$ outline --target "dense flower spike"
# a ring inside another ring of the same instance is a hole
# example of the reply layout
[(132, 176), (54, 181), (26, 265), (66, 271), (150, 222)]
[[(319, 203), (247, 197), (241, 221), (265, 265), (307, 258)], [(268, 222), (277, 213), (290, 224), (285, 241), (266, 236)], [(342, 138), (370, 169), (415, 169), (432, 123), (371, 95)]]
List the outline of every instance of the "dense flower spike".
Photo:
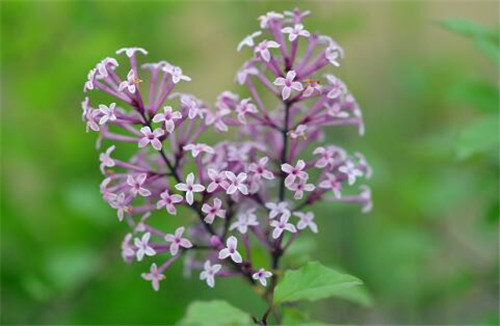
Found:
[[(311, 13), (294, 10), (282, 13), (271, 12), (259, 17), (260, 30), (247, 36), (237, 46), (237, 51), (250, 55), (236, 75), (236, 83), (246, 89), (243, 96), (227, 91), (222, 92), (212, 107), (190, 94), (178, 92), (190, 79), (181, 68), (165, 61), (139, 64), (148, 51), (138, 47), (124, 48), (117, 51), (122, 61), (107, 57), (89, 71), (84, 87), (87, 96), (82, 103), (82, 115), (87, 131), (99, 132), (98, 146), (102, 143), (109, 147), (99, 157), (104, 180), (100, 189), (104, 199), (117, 213), (118, 219), (129, 224), (132, 230), (126, 234), (121, 246), (122, 257), (127, 262), (156, 259), (142, 276), (157, 290), (170, 265), (184, 257), (187, 271), (196, 270), (209, 287), (215, 287), (215, 276), (241, 276), (249, 282), (266, 286), (270, 296), (282, 271), (277, 268), (279, 260), (303, 233), (319, 231), (314, 219), (314, 204), (320, 200), (359, 204), (364, 213), (372, 208), (370, 188), (360, 183), (361, 178), (369, 178), (373, 172), (361, 153), (349, 155), (346, 150), (329, 143), (324, 131), (329, 127), (354, 126), (361, 135), (364, 131), (361, 110), (346, 85), (335, 74), (345, 54), (342, 48), (330, 37), (311, 32), (303, 20)], [(252, 257), (253, 245), (261, 245), (270, 258), (265, 266), (256, 266)], [(212, 143), (210, 137), (202, 138), (206, 131), (224, 132), (237, 131), (218, 143)], [(176, 228), (164, 230), (158, 226), (166, 215), (175, 215)], [(124, 146), (136, 151), (130, 158), (124, 159)], [(91, 96), (97, 92), (104, 93), (108, 98)]]

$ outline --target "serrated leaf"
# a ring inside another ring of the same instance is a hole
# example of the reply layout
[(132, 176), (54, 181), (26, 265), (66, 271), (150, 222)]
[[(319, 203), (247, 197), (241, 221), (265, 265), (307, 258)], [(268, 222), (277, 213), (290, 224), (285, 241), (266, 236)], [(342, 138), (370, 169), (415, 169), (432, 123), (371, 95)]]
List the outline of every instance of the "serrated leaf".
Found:
[(491, 114), (482, 117), (476, 120), (461, 132), (458, 137), (456, 147), (457, 156), (461, 159), (465, 159), (477, 153), (483, 153), (491, 150), (495, 150), (498, 148), (499, 140), (499, 119), (498, 114)]
[(345, 293), (345, 289), (355, 286), (361, 285), (362, 281), (355, 277), (347, 274), (343, 274), (324, 266), (317, 262), (310, 262), (296, 270), (291, 270), (286, 272), (283, 278), (278, 284), (275, 290), (274, 299), (274, 303), (279, 303), (289, 301), (307, 300), (312, 301), (329, 297), (335, 296), (340, 293)]
[(234, 326), (251, 325), (252, 321), (249, 314), (237, 308), (222, 300), (215, 300), (211, 301), (196, 301), (190, 304), (183, 319), (177, 325), (194, 326)]

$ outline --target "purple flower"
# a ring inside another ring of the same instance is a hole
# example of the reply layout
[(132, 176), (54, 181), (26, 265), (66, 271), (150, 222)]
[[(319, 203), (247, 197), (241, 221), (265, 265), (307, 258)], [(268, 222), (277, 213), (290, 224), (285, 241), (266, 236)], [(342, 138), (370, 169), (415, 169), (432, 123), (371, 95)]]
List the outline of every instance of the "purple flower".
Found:
[(244, 46), (253, 47), (254, 45), (254, 38), (259, 36), (263, 33), (259, 31), (257, 31), (247, 36), (238, 44), (237, 49), (238, 53)]
[(246, 65), (243, 68), (238, 71), (236, 78), (237, 82), (241, 85), (245, 84), (247, 80), (249, 75), (257, 75), (260, 73), (259, 72), (255, 67)]
[(143, 238), (135, 238), (134, 240), (134, 244), (136, 248), (136, 257), (138, 261), (142, 261), (142, 260), (145, 255), (148, 256), (153, 256), (157, 253), (156, 252), (153, 248), (149, 246), (150, 233), (148, 232), (141, 237)]
[(162, 209), (160, 208), (165, 207), (168, 213), (172, 215), (176, 215), (177, 210), (176, 212), (175, 204), (182, 202), (183, 198), (183, 197), (177, 194), (170, 194), (169, 190), (168, 189), (166, 190), (160, 194), (161, 199), (157, 203), (157, 209)]
[(194, 201), (194, 192), (201, 192), (205, 190), (205, 188), (203, 185), (194, 183), (194, 175), (193, 173), (189, 173), (186, 179), (186, 183), (179, 183), (174, 187), (178, 190), (186, 192), (186, 202), (190, 205), (192, 205)]
[(247, 233), (248, 227), (254, 226), (258, 226), (259, 224), (257, 218), (255, 214), (255, 208), (252, 208), (238, 215), (238, 217), (237, 221), (232, 224), (229, 229), (232, 230), (236, 229), (242, 234), (243, 234)]
[(341, 96), (345, 91), (345, 86), (343, 82), (339, 79), (332, 75), (326, 75), (326, 77), (331, 86), (331, 87), (328, 93), (327, 92), (327, 97), (331, 99), (335, 99)]
[(297, 177), (300, 179), (304, 179), (308, 178), (308, 174), (304, 171), (302, 170), (304, 169), (306, 165), (304, 161), (303, 160), (299, 160), (296, 164), (295, 168), (291, 165), (287, 163), (281, 165), (281, 170), (287, 174), (289, 174), (288, 175), (285, 180), (285, 186), (289, 186), (294, 183)]
[(204, 269), (200, 274), (200, 280), (206, 280), (208, 286), (212, 288), (215, 286), (215, 281), (214, 276), (219, 272), (222, 267), (222, 265), (218, 264), (213, 264), (213, 266), (209, 260), (206, 260), (204, 264)]
[(327, 179), (320, 182), (318, 186), (321, 188), (326, 189), (332, 190), (336, 198), (340, 198), (341, 196), (342, 182), (338, 181), (334, 174), (328, 173), (327, 173), (326, 178), (327, 176)]
[(269, 51), (270, 48), (279, 48), (280, 46), (277, 42), (273, 41), (263, 40), (265, 41), (260, 42), (254, 49), (255, 54), (259, 57), (266, 62), (269, 62), (271, 59), (271, 55)]
[(182, 237), (183, 233), (184, 233), (185, 229), (184, 227), (181, 227), (177, 228), (174, 234), (166, 234), (164, 238), (165, 238), (165, 241), (170, 242), (170, 247), (169, 249), (172, 256), (178, 255), (177, 254), (179, 250), (179, 247), (187, 248), (191, 248), (193, 246), (190, 240), (187, 239)]
[(115, 209), (117, 209), (117, 213), (118, 219), (121, 223), (124, 217), (124, 212), (128, 212), (129, 211), (129, 207), (126, 202), (125, 193), (121, 193), (117, 195), (115, 194), (111, 194), (112, 196), (111, 200), (109, 202), (110, 206)]
[(116, 103), (112, 103), (108, 106), (101, 104), (99, 106), (99, 110), (102, 114), (101, 119), (100, 117), (99, 124), (101, 125), (105, 124), (109, 121), (115, 121), (117, 118), (115, 114), (115, 109)]
[(248, 195), (248, 189), (244, 182), (247, 178), (247, 174), (243, 172), (239, 173), (237, 176), (231, 171), (226, 171), (225, 174), (229, 185), (226, 190), (226, 193), (230, 195), (234, 194), (238, 191), (244, 195)]
[(252, 173), (255, 179), (259, 180), (262, 178), (269, 180), (273, 180), (275, 177), (273, 173), (270, 170), (266, 169), (266, 164), (268, 163), (269, 159), (268, 157), (261, 157), (263, 158), (259, 159), (258, 163), (251, 163), (248, 168), (248, 171)]
[(291, 213), (289, 209), (288, 208), (288, 204), (287, 202), (283, 202), (275, 203), (269, 202), (264, 205), (270, 210), (269, 217), (269, 219), (273, 219), (277, 217), (281, 217), (283, 215), (290, 217)]
[(323, 88), (322, 87), (320, 83), (316, 80), (306, 80), (307, 85), (303, 93), (302, 92), (302, 96), (307, 97), (313, 96), (314, 92), (321, 94)]
[(351, 160), (348, 160), (343, 166), (339, 167), (339, 171), (347, 176), (349, 185), (353, 185), (355, 182), (357, 177), (363, 176), (363, 172), (357, 168)]
[(295, 192), (294, 197), (295, 199), (299, 200), (303, 198), (304, 191), (312, 192), (315, 188), (316, 187), (312, 184), (308, 184), (307, 182), (307, 178), (305, 179), (301, 179), (296, 183), (292, 184), (288, 186), (288, 189)]
[(260, 27), (263, 29), (269, 28), (271, 23), (278, 21), (284, 18), (284, 15), (273, 11), (269, 12), (264, 15), (259, 16), (258, 19), (260, 22)]
[(220, 172), (215, 171), (217, 170), (212, 169), (208, 169), (208, 175), (211, 181), (207, 188), (207, 192), (209, 193), (213, 192), (219, 188), (219, 187), (225, 190), (226, 189), (228, 188), (229, 184), (226, 180), (226, 175), (224, 171)]
[(233, 236), (231, 236), (227, 239), (226, 244), (226, 248), (223, 249), (219, 251), (218, 258), (222, 260), (227, 258), (229, 257), (236, 263), (240, 263), (242, 262), (242, 258), (238, 251), (237, 250), (237, 239)]
[(141, 127), (140, 132), (145, 136), (141, 138), (140, 138), (138, 142), (138, 147), (142, 148), (150, 144), (154, 149), (158, 151), (162, 149), (162, 144), (159, 138), (164, 135), (164, 133), (163, 129), (158, 128), (153, 131), (152, 132), (150, 127)]
[(308, 128), (306, 125), (302, 124), (300, 124), (293, 130), (288, 133), (289, 136), (294, 139), (301, 138), (306, 139), (307, 137), (306, 132)]
[(133, 237), (132, 233), (128, 233), (124, 238), (121, 244), (121, 253), (122, 257), (125, 262), (129, 262), (136, 254), (132, 244), (131, 243), (132, 237)]
[(138, 194), (144, 197), (147, 197), (151, 195), (151, 192), (147, 189), (143, 187), (143, 185), (147, 177), (148, 176), (144, 173), (135, 176), (131, 175), (127, 175), (127, 183), (130, 187), (130, 192), (133, 196), (137, 196)]
[(181, 102), (182, 106), (188, 110), (188, 116), (190, 120), (194, 119), (198, 116), (202, 119), (206, 111), (200, 105), (195, 99), (189, 96), (182, 96), (181, 98)]
[(136, 52), (142, 53), (143, 55), (147, 55), (148, 53), (145, 49), (138, 47), (124, 47), (126, 48), (122, 48), (116, 51), (117, 54), (120, 54), (125, 53), (129, 58), (135, 55)]
[(238, 119), (241, 123), (246, 124), (247, 122), (245, 116), (246, 114), (251, 113), (256, 113), (258, 112), (256, 106), (250, 102), (250, 98), (246, 98), (241, 101), (236, 107), (236, 111), (238, 116)]
[(272, 237), (277, 240), (282, 234), (285, 230), (289, 231), (289, 232), (293, 233), (297, 232), (296, 228), (293, 224), (289, 223), (288, 224), (289, 216), (282, 214), (279, 220), (272, 220), (270, 223), (271, 227), (275, 227), (272, 233)]
[(115, 165), (115, 161), (110, 157), (111, 153), (115, 150), (116, 147), (114, 145), (110, 147), (105, 151), (106, 152), (100, 154), (99, 157), (101, 163), (100, 165), (100, 169), (103, 174), (105, 174), (105, 167), (114, 167)]
[(119, 85), (119, 90), (122, 91), (125, 89), (129, 89), (128, 90), (131, 94), (135, 94), (136, 90), (136, 85), (141, 82), (135, 75), (134, 70), (131, 69), (128, 74), (127, 76), (127, 80), (126, 81), (122, 81)]
[(205, 144), (200, 143), (198, 144), (189, 144), (184, 146), (183, 149), (186, 151), (191, 151), (192, 153), (192, 155), (195, 159), (201, 152), (205, 152), (210, 154), (214, 154), (215, 152), (213, 148)]
[(281, 94), (283, 100), (287, 100), (290, 97), (292, 89), (296, 90), (297, 91), (302, 91), (303, 87), (301, 83), (297, 81), (294, 81), (294, 80), (296, 76), (296, 72), (292, 70), (291, 70), (286, 73), (286, 78), (280, 77), (276, 78), (274, 82), (274, 84), (278, 86), (282, 86)]
[(318, 229), (316, 224), (313, 220), (315, 215), (311, 212), (304, 213), (302, 212), (294, 212), (294, 215), (298, 217), (300, 219), (297, 225), (297, 229), (299, 230), (303, 230), (308, 227), (309, 227), (312, 232), (314, 233), (318, 233)]
[(292, 27), (286, 27), (281, 30), (284, 34), (289, 34), (289, 41), (292, 42), (296, 40), (299, 36), (302, 36), (307, 38), (310, 37), (310, 33), (306, 30), (305, 30), (303, 25), (301, 24), (296, 24)]
[(182, 80), (187, 81), (191, 81), (191, 78), (183, 74), (183, 72), (181, 68), (180, 67), (172, 66), (167, 66), (163, 68), (165, 72), (169, 73), (172, 77), (172, 82), (175, 84), (179, 83)]
[(272, 275), (272, 273), (263, 269), (264, 268), (260, 268), (258, 271), (252, 274), (252, 278), (259, 281), (262, 285), (263, 286), (267, 286), (267, 278), (270, 278)]
[(212, 206), (207, 203), (203, 204), (202, 209), (203, 212), (207, 214), (205, 218), (204, 217), (204, 221), (210, 224), (212, 224), (216, 216), (220, 217), (221, 218), (225, 218), (226, 211), (222, 208), (222, 203), (221, 199), (215, 198)]
[(163, 113), (157, 113), (153, 118), (153, 122), (157, 123), (162, 122), (164, 125), (165, 130), (170, 133), (174, 132), (175, 126), (175, 120), (178, 120), (182, 118), (182, 114), (181, 113), (177, 111), (173, 112), (171, 106), (165, 106), (163, 109)]
[(148, 281), (152, 281), (152, 286), (155, 291), (159, 291), (159, 283), (160, 281), (165, 279), (165, 276), (158, 270), (157, 265), (153, 263), (150, 268), (150, 272), (148, 273), (143, 273), (141, 274), (142, 278)]

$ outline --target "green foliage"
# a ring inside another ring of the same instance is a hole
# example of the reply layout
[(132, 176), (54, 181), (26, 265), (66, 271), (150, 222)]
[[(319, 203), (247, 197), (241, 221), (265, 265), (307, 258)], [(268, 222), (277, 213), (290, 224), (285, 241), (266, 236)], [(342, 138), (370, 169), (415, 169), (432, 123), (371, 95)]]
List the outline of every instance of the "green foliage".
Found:
[(324, 266), (317, 262), (310, 262), (298, 269), (286, 271), (284, 276), (275, 289), (274, 302), (279, 303), (290, 301), (306, 300), (313, 301), (338, 295), (340, 292), (340, 296), (345, 295), (345, 289), (361, 285), (362, 281), (355, 277), (347, 274), (343, 274)]
[(489, 114), (477, 119), (460, 132), (456, 146), (456, 151), (459, 158), (464, 159), (478, 153), (495, 152), (499, 145), (499, 119), (498, 114)]
[(235, 307), (224, 301), (217, 300), (203, 302), (197, 301), (190, 304), (186, 312), (185, 317), (177, 324), (180, 326), (240, 326), (253, 324), (249, 315), (243, 311)]
[(325, 325), (324, 323), (316, 321), (312, 321), (308, 316), (299, 310), (289, 307), (285, 307), (282, 311), (283, 315), (282, 324), (285, 325), (289, 325), (312, 326), (320, 326)]

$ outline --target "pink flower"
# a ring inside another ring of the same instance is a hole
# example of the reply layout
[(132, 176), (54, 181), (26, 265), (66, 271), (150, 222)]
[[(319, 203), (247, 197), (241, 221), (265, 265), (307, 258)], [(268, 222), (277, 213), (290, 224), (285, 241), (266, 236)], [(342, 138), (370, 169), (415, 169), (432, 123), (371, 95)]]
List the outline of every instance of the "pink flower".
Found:
[(241, 85), (245, 84), (247, 80), (249, 75), (257, 75), (260, 73), (259, 72), (255, 67), (246, 65), (243, 68), (238, 71), (236, 78), (237, 82)]
[(170, 252), (172, 256), (174, 256), (178, 253), (179, 247), (187, 248), (191, 248), (193, 246), (191, 242), (186, 238), (183, 238), (182, 236), (184, 232), (185, 228), (184, 227), (180, 227), (178, 228), (177, 228), (174, 234), (166, 234), (164, 238), (165, 238), (165, 241), (170, 242)]
[(258, 111), (255, 105), (250, 102), (250, 98), (248, 98), (241, 100), (241, 102), (236, 106), (236, 110), (238, 118), (238, 119), (241, 123), (246, 124), (247, 122), (245, 116), (248, 113), (257, 113)]
[(127, 184), (131, 187), (129, 191), (133, 194), (131, 195), (137, 196), (138, 194), (144, 197), (150, 196), (151, 192), (147, 189), (143, 187), (142, 186), (146, 180), (147, 176), (145, 173), (141, 173), (143, 174), (140, 174), (135, 177), (131, 175), (127, 175)]
[(248, 227), (254, 226), (258, 226), (259, 224), (257, 220), (257, 216), (255, 214), (255, 208), (252, 208), (243, 213), (238, 215), (238, 220), (231, 225), (229, 229), (231, 230), (238, 229), (238, 231), (242, 234), (243, 234), (247, 233)]
[(229, 185), (226, 181), (226, 176), (224, 171), (220, 172), (215, 171), (217, 170), (212, 169), (208, 169), (208, 175), (210, 179), (212, 182), (208, 185), (207, 190), (208, 194), (216, 190), (220, 187), (226, 190)]
[(168, 189), (166, 190), (160, 194), (161, 199), (157, 203), (157, 209), (162, 209), (160, 208), (165, 207), (168, 213), (172, 215), (176, 215), (177, 210), (176, 212), (175, 204), (182, 202), (183, 198), (183, 197), (177, 194), (170, 194), (169, 190)]
[(260, 22), (260, 27), (263, 29), (269, 28), (271, 23), (278, 21), (284, 18), (285, 17), (281, 14), (280, 14), (273, 11), (269, 12), (264, 15), (259, 16), (258, 19)]
[(204, 217), (204, 221), (210, 224), (212, 224), (216, 216), (220, 217), (221, 218), (225, 218), (226, 211), (222, 208), (222, 202), (219, 198), (215, 198), (212, 206), (206, 203), (204, 203), (202, 207), (202, 211), (207, 214), (205, 218)]
[(316, 80), (307, 80), (307, 85), (302, 95), (305, 97), (308, 97), (312, 95), (315, 91), (321, 95), (322, 87), (318, 81)]
[(163, 129), (158, 128), (153, 131), (151, 131), (150, 127), (141, 127), (140, 132), (145, 136), (141, 138), (140, 137), (138, 144), (138, 145), (141, 149), (149, 144), (151, 144), (154, 149), (159, 151), (162, 147), (162, 142), (158, 139), (165, 134), (164, 133)]
[(302, 91), (303, 87), (301, 83), (297, 81), (294, 81), (294, 80), (296, 76), (296, 72), (292, 70), (291, 70), (287, 72), (286, 78), (280, 77), (276, 78), (274, 82), (274, 84), (278, 86), (282, 86), (282, 92), (281, 90), (282, 100), (286, 100), (290, 97), (292, 89), (296, 90), (297, 91)]
[(182, 114), (181, 113), (177, 111), (173, 112), (171, 106), (165, 106), (163, 109), (163, 113), (157, 113), (153, 118), (153, 122), (157, 123), (162, 122), (164, 123), (165, 130), (171, 133), (174, 131), (175, 127), (175, 120), (178, 120), (182, 118)]
[(110, 147), (105, 151), (105, 153), (100, 153), (99, 158), (101, 163), (100, 165), (100, 169), (103, 174), (105, 174), (105, 167), (114, 167), (115, 165), (115, 161), (110, 157), (111, 153), (115, 150), (116, 147), (114, 145)]
[(205, 121), (207, 125), (211, 125), (213, 124), (217, 131), (222, 132), (227, 132), (228, 128), (226, 124), (223, 120), (224, 117), (232, 112), (229, 109), (225, 108), (221, 108), (216, 111), (215, 114), (211, 112), (208, 112), (207, 116)]
[(272, 237), (275, 239), (278, 239), (284, 231), (285, 230), (289, 231), (289, 232), (293, 233), (297, 232), (296, 228), (293, 224), (289, 223), (288, 224), (289, 216), (285, 215), (281, 215), (280, 219), (278, 220), (272, 220), (270, 224), (274, 229), (272, 233)]
[(121, 223), (124, 217), (124, 212), (127, 212), (129, 209), (125, 197), (125, 193), (121, 193), (117, 195), (111, 193), (112, 197), (109, 203), (112, 208), (117, 209), (117, 215), (118, 219)]
[(327, 110), (327, 114), (332, 117), (337, 118), (348, 118), (349, 116), (349, 114), (347, 112), (343, 111), (340, 103), (337, 102), (330, 105), (326, 105), (328, 109)]
[(165, 276), (158, 270), (157, 265), (153, 263), (150, 268), (150, 273), (143, 273), (141, 274), (142, 278), (148, 281), (152, 281), (152, 286), (155, 291), (159, 291), (159, 282), (165, 279)]
[(306, 139), (306, 132), (308, 128), (306, 125), (302, 124), (300, 124), (293, 130), (288, 133), (288, 134), (291, 138), (296, 139), (300, 137)]
[(136, 83), (137, 85), (140, 81), (135, 75), (134, 70), (131, 69), (128, 74), (127, 76), (127, 80), (123, 81), (119, 84), (119, 90), (122, 91), (126, 88), (128, 89), (128, 90), (131, 94), (135, 94), (136, 90)]
[(241, 263), (242, 261), (242, 257), (237, 250), (237, 239), (233, 236), (231, 236), (227, 239), (226, 244), (226, 248), (223, 249), (219, 251), (218, 258), (222, 260), (223, 259), (225, 259), (229, 257), (236, 263)]
[(102, 115), (99, 121), (99, 124), (102, 125), (108, 122), (109, 121), (115, 121), (117, 118), (115, 114), (115, 111), (116, 103), (112, 103), (108, 106), (101, 104), (99, 106), (99, 110), (102, 114)]
[(184, 146), (183, 149), (186, 151), (191, 151), (192, 153), (192, 155), (195, 159), (201, 152), (205, 152), (210, 154), (214, 154), (215, 152), (213, 148), (205, 144), (200, 143), (198, 144), (189, 144)]
[(175, 189), (186, 192), (186, 202), (190, 205), (192, 205), (194, 201), (194, 192), (201, 192), (205, 190), (205, 188), (203, 185), (194, 183), (194, 175), (193, 173), (189, 173), (186, 179), (186, 183), (180, 183), (174, 186), (177, 188)]
[(91, 69), (88, 74), (86, 83), (84, 85), (84, 92), (86, 92), (89, 90), (93, 90), (94, 88), (94, 83), (96, 76), (97, 70), (95, 69)]
[(320, 155), (320, 157), (315, 164), (315, 167), (319, 168), (323, 168), (327, 166), (328, 165), (332, 167), (334, 163), (334, 159), (335, 151), (331, 148), (317, 147), (313, 152), (314, 155)]
[(262, 285), (263, 286), (267, 286), (267, 278), (271, 277), (272, 275), (272, 273), (268, 271), (266, 271), (262, 268), (261, 267), (258, 271), (252, 274), (252, 278), (259, 281)]
[(222, 267), (220, 264), (215, 264), (211, 265), (211, 263), (208, 259), (204, 264), (204, 269), (200, 274), (200, 280), (206, 280), (208, 286), (212, 288), (214, 287), (215, 283), (214, 276), (219, 272)]
[(195, 119), (197, 115), (198, 116), (203, 119), (205, 112), (206, 114), (206, 110), (201, 107), (197, 100), (193, 98), (190, 96), (182, 96), (181, 99), (181, 103), (182, 107), (187, 109), (188, 111), (188, 116), (190, 120)]
[(254, 45), (254, 38), (259, 36), (263, 33), (259, 31), (257, 31), (247, 36), (238, 44), (237, 49), (238, 53), (244, 46), (253, 47)]
[(148, 232), (141, 237), (143, 238), (135, 238), (134, 240), (134, 244), (136, 248), (136, 257), (138, 261), (142, 261), (142, 260), (145, 255), (148, 256), (153, 256), (157, 253), (156, 252), (153, 248), (149, 246), (150, 233)]
[(274, 219), (275, 217), (279, 217), (283, 215), (290, 217), (291, 214), (289, 209), (288, 208), (288, 203), (286, 202), (272, 203), (274, 202), (269, 202), (265, 204), (265, 207), (269, 209), (270, 211), (269, 215), (269, 219)]
[(118, 62), (113, 58), (106, 58), (101, 61), (101, 62), (96, 65), (96, 69), (98, 73), (97, 77), (99, 78), (103, 78), (108, 77), (108, 69), (114, 70), (115, 68), (119, 66)]
[(341, 193), (342, 183), (338, 181), (334, 174), (327, 173), (326, 175), (327, 179), (320, 182), (318, 186), (321, 188), (326, 189), (331, 189), (333, 192), (336, 198), (340, 198), (341, 197)]
[(174, 84), (176, 84), (180, 82), (182, 80), (187, 81), (191, 81), (191, 78), (183, 74), (183, 72), (181, 68), (176, 66), (167, 66), (163, 68), (164, 71), (168, 73), (172, 76), (172, 80)]
[(299, 230), (303, 230), (308, 227), (309, 227), (312, 232), (314, 233), (318, 233), (318, 229), (316, 224), (313, 220), (315, 215), (311, 212), (304, 213), (302, 212), (294, 212), (295, 217), (296, 215), (300, 220), (297, 225), (297, 229)]
[(271, 58), (271, 55), (269, 51), (270, 48), (279, 48), (280, 46), (277, 42), (273, 41), (263, 40), (265, 41), (260, 42), (254, 49), (255, 54), (259, 57), (266, 62), (269, 62)]
[(145, 49), (138, 47), (124, 47), (126, 48), (122, 48), (116, 51), (117, 54), (120, 54), (125, 53), (129, 58), (133, 56), (136, 52), (139, 52), (143, 54), (143, 55), (147, 55), (148, 53)]
[(248, 189), (244, 182), (247, 178), (247, 174), (243, 172), (240, 172), (237, 177), (232, 171), (226, 171), (225, 173), (228, 183), (229, 181), (229, 186), (227, 187), (226, 192), (228, 194), (233, 194), (237, 191), (241, 192), (244, 196), (248, 194)]
[(304, 171), (302, 170), (304, 169), (306, 165), (304, 161), (299, 159), (295, 167), (287, 163), (281, 165), (281, 170), (289, 175), (285, 178), (285, 186), (289, 186), (293, 183), (294, 183), (297, 177), (300, 179), (304, 179), (308, 178), (308, 174)]
[(121, 244), (121, 252), (122, 258), (125, 262), (129, 262), (136, 254), (132, 244), (131, 243), (132, 237), (132, 233), (127, 233), (123, 240)]
[(299, 36), (302, 36), (307, 38), (311, 36), (310, 35), (309, 31), (305, 30), (303, 25), (301, 24), (295, 24), (294, 27), (286, 27), (282, 29), (282, 33), (289, 34), (289, 41), (292, 42), (296, 40)]
[(263, 158), (259, 159), (258, 163), (251, 163), (248, 168), (248, 171), (251, 172), (256, 180), (260, 180), (262, 178), (269, 180), (271, 180), (275, 178), (274, 174), (269, 170), (266, 169), (266, 165), (268, 162), (269, 158), (267, 157), (261, 157)]
[(288, 186), (288, 189), (295, 192), (294, 197), (297, 201), (303, 198), (303, 195), (304, 191), (312, 192), (315, 188), (316, 187), (312, 184), (307, 184), (307, 177), (306, 179), (302, 179), (297, 183), (291, 184), (293, 185)]
[(343, 166), (339, 167), (339, 171), (347, 176), (349, 185), (353, 185), (355, 182), (357, 177), (359, 177), (363, 176), (363, 172), (357, 168), (351, 160), (347, 160)]
[(338, 67), (340, 66), (339, 62), (337, 61), (339, 57), (339, 51), (337, 47), (335, 47), (329, 46), (325, 51), (325, 56), (326, 58), (333, 66)]
[(343, 82), (339, 79), (332, 75), (328, 74), (326, 77), (328, 81), (331, 86), (331, 88), (327, 94), (327, 97), (331, 99), (335, 99), (342, 95), (343, 94), (345, 90), (345, 86)]

